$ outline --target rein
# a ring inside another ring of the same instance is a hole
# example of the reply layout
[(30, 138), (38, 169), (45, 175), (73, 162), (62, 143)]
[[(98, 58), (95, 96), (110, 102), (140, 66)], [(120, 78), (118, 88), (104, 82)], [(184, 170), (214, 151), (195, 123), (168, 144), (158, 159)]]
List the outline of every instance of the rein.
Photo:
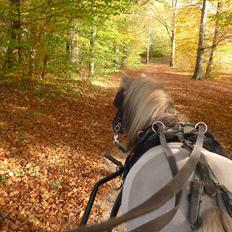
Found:
[(206, 125), (203, 123), (198, 123), (195, 127), (197, 131), (197, 137), (196, 142), (190, 155), (188, 160), (184, 166), (178, 171), (174, 157), (168, 145), (165, 137), (163, 124), (160, 122), (155, 122), (152, 128), (157, 127), (159, 132), (160, 142), (163, 148), (167, 158), (172, 167), (173, 179), (166, 185), (153, 195), (147, 200), (138, 206), (123, 215), (116, 218), (112, 218), (105, 222), (99, 224), (87, 226), (81, 226), (80, 228), (69, 231), (72, 232), (98, 232), (107, 231), (112, 229), (116, 226), (133, 219), (137, 218), (146, 214), (159, 208), (163, 205), (170, 199), (176, 195), (175, 207), (169, 211), (164, 214), (145, 224), (133, 230), (133, 232), (141, 232), (158, 231), (162, 229), (166, 224), (168, 224), (176, 213), (179, 207), (181, 199), (181, 191), (184, 184), (188, 179), (193, 172), (196, 167), (198, 161), (200, 157), (204, 139), (204, 134), (207, 129)]

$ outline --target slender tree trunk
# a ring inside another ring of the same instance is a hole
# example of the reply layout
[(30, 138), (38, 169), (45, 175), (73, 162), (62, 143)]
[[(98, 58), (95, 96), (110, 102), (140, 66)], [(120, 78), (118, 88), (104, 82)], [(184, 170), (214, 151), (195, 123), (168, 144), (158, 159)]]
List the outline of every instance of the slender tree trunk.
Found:
[(114, 49), (115, 55), (115, 59), (113, 61), (113, 65), (115, 68), (119, 68), (119, 49), (117, 45), (115, 45)]
[(120, 67), (122, 68), (126, 66), (127, 60), (128, 50), (126, 46), (125, 45), (122, 49), (122, 57)]
[(176, 66), (175, 65), (175, 58), (176, 42), (176, 22), (177, 6), (177, 2), (178, 2), (177, 0), (173, 0), (172, 3), (172, 21), (171, 38), (171, 49), (170, 62), (169, 66), (172, 67)]
[(71, 43), (67, 43), (66, 46), (67, 62), (68, 60), (68, 63), (71, 59), (72, 51), (72, 44)]
[(17, 49), (18, 63), (21, 63), (22, 58), (21, 53), (21, 49), (20, 45), (21, 39), (20, 29), (21, 29), (20, 10), (20, 0), (9, 0), (9, 12), (10, 24), (9, 29), (10, 39), (10, 43), (11, 43), (7, 49), (6, 55), (6, 59), (4, 65), (7, 69), (12, 67), (16, 62), (15, 63), (15, 58), (13, 53), (14, 51), (14, 47), (12, 47), (12, 43), (15, 43), (17, 40)]
[(150, 44), (148, 41), (147, 48), (146, 61), (147, 64), (151, 63), (150, 62)]
[(148, 25), (147, 38), (148, 36), (147, 41), (147, 46), (146, 59), (146, 63), (149, 64), (150, 62), (150, 54), (151, 40), (151, 18), (149, 18)]
[(34, 60), (33, 55), (33, 51), (32, 47), (30, 47), (29, 56), (29, 64), (28, 73), (29, 77), (32, 76), (33, 70), (33, 62)]
[(45, 71), (47, 67), (48, 59), (48, 54), (46, 51), (46, 53), (43, 60), (43, 65), (41, 74), (41, 78), (43, 78), (44, 80), (45, 75)]
[(202, 66), (204, 50), (205, 43), (204, 40), (205, 32), (206, 22), (207, 8), (206, 10), (207, 0), (203, 0), (203, 5), (201, 11), (200, 29), (199, 30), (199, 40), (198, 44), (197, 57), (196, 61), (195, 70), (192, 78), (196, 80), (201, 80), (202, 78)]
[(18, 60), (19, 64), (23, 63), (22, 62), (21, 41), (21, 20), (20, 5), (20, 0), (15, 0), (16, 8), (17, 19), (16, 20), (15, 27), (17, 30), (17, 36), (16, 36), (18, 44), (17, 48)]
[(89, 70), (89, 77), (92, 78), (95, 76), (95, 64), (94, 60), (95, 56), (95, 49), (96, 33), (96, 28), (94, 28), (93, 30), (92, 28), (90, 43), (90, 55)]
[(209, 59), (206, 70), (205, 77), (206, 78), (210, 78), (212, 71), (214, 61), (215, 53), (216, 55), (216, 50), (218, 43), (219, 37), (219, 33), (220, 33), (218, 28), (219, 20), (218, 16), (219, 16), (221, 9), (221, 2), (218, 2), (217, 7), (216, 20), (215, 24), (215, 28), (213, 40), (211, 49)]
[(66, 43), (66, 50), (67, 58), (67, 62), (72, 62), (73, 52), (73, 48), (74, 42), (73, 44), (74, 38), (73, 39), (74, 35), (71, 31), (69, 33), (68, 31), (68, 36), (70, 39), (70, 41)]
[(176, 36), (175, 29), (172, 30), (171, 43), (171, 57), (169, 66), (172, 67), (176, 66), (175, 65), (175, 55), (176, 41)]

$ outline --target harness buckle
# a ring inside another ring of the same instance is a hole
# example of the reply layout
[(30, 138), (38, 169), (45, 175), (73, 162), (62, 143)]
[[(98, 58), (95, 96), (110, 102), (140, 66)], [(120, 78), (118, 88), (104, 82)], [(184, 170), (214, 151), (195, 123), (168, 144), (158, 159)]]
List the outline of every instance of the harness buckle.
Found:
[(119, 150), (123, 152), (124, 153), (128, 152), (127, 151), (124, 147), (124, 146), (120, 144), (119, 139), (118, 141), (119, 136), (116, 132), (114, 135), (114, 139), (113, 144), (115, 144)]
[(204, 184), (201, 180), (197, 179), (196, 179), (192, 181), (191, 192), (190, 202), (189, 211), (189, 219), (191, 228), (194, 230), (198, 229), (201, 225), (202, 223), (202, 219), (200, 215), (200, 211), (201, 197), (203, 190)]
[(118, 141), (119, 136), (116, 132), (114, 135), (114, 139), (113, 143), (116, 144), (114, 143), (119, 143), (119, 139)]

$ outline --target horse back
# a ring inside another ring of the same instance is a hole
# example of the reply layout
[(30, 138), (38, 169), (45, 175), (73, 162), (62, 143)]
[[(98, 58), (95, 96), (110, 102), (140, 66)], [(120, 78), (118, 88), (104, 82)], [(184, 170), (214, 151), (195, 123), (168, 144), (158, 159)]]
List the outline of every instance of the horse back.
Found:
[[(142, 156), (134, 165), (128, 174), (125, 180), (123, 189), (121, 209), (124, 214), (126, 212), (142, 203), (163, 187), (170, 182), (173, 177), (165, 155), (161, 146), (157, 146), (150, 149), (145, 153)], [(188, 220), (190, 187), (192, 181), (195, 177), (195, 173), (193, 173), (186, 183), (183, 187), (183, 193), (180, 206), (176, 214), (170, 222), (162, 231), (165, 232), (187, 232), (192, 231)], [(226, 158), (222, 157), (203, 149), (202, 152), (209, 164), (215, 175), (215, 179), (217, 178), (228, 190), (232, 192), (232, 184), (228, 177), (230, 171), (232, 175), (232, 162)], [(160, 208), (143, 216), (126, 223), (127, 230), (130, 231), (163, 214), (174, 207), (175, 203), (175, 197), (173, 197)], [(178, 168), (181, 169), (188, 159), (190, 152), (186, 149), (182, 148), (181, 143), (168, 143), (176, 159)], [(202, 219), (209, 209), (217, 207), (215, 199), (210, 197), (206, 193), (201, 196), (201, 204), (200, 206)], [(200, 227), (197, 231), (203, 231)]]

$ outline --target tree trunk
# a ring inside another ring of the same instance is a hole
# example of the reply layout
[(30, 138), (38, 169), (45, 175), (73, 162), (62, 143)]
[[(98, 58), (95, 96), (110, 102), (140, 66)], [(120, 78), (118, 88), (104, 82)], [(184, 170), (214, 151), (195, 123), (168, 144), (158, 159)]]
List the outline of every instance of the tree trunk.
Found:
[(92, 78), (95, 76), (95, 64), (94, 60), (95, 56), (95, 49), (96, 33), (96, 28), (94, 28), (94, 30), (93, 28), (91, 32), (90, 47), (90, 55), (89, 70), (89, 77)]
[(15, 47), (11, 45), (14, 44), (17, 40), (17, 49), (18, 63), (21, 63), (22, 57), (21, 53), (21, 49), (20, 45), (21, 39), (20, 28), (21, 30), (20, 9), (20, 0), (9, 0), (9, 9), (10, 27), (9, 25), (10, 43), (8, 49), (7, 47), (6, 59), (4, 65), (7, 69), (12, 67), (16, 62), (15, 63), (14, 52)]
[(150, 62), (150, 54), (151, 40), (151, 18), (149, 18), (148, 24), (147, 39), (147, 46), (146, 59), (146, 63), (149, 64)]
[(48, 59), (48, 54), (46, 51), (46, 53), (43, 60), (43, 65), (41, 74), (41, 78), (43, 78), (44, 80), (45, 75), (45, 71), (47, 67)]
[(128, 50), (126, 46), (125, 45), (122, 49), (122, 56), (121, 61), (120, 68), (124, 68), (125, 67), (127, 62)]
[(171, 49), (170, 62), (169, 66), (172, 67), (176, 66), (175, 65), (175, 58), (176, 42), (176, 22), (177, 6), (177, 0), (173, 0), (172, 3), (172, 21), (171, 38)]
[(171, 43), (171, 57), (169, 66), (172, 67), (176, 66), (175, 65), (175, 54), (176, 40), (176, 34), (175, 29), (172, 30)]
[(207, 9), (206, 11), (207, 0), (203, 0), (203, 5), (201, 11), (200, 29), (199, 30), (199, 40), (198, 44), (197, 57), (196, 61), (195, 70), (192, 78), (196, 80), (201, 80), (202, 78), (202, 66), (204, 50), (205, 43), (204, 40), (205, 33), (206, 21)]
[(69, 39), (70, 39), (66, 44), (66, 50), (67, 58), (67, 62), (72, 62), (73, 55), (74, 43), (74, 38), (75, 36), (73, 32), (71, 31), (69, 31), (68, 34)]
[(219, 36), (219, 32), (220, 34), (218, 27), (219, 21), (219, 17), (218, 17), (220, 13), (222, 7), (221, 6), (221, 2), (218, 2), (217, 7), (216, 20), (215, 24), (215, 28), (213, 40), (210, 53), (209, 59), (206, 70), (205, 77), (206, 78), (210, 78), (212, 71), (214, 60), (215, 55), (216, 53), (216, 49), (218, 44)]
[(31, 77), (33, 72), (33, 64), (34, 62), (33, 51), (32, 47), (30, 47), (29, 52), (29, 65), (28, 72), (28, 76)]
[(16, 11), (17, 17), (15, 24), (15, 28), (17, 29), (17, 36), (16, 36), (18, 44), (17, 48), (18, 60), (19, 64), (23, 63), (22, 62), (21, 46), (21, 20), (20, 5), (20, 0), (15, 0), (16, 7)]
[(67, 43), (66, 46), (67, 61), (67, 62), (71, 61), (72, 53), (72, 44), (71, 43)]
[(113, 65), (117, 70), (119, 67), (119, 49), (117, 45), (116, 44), (114, 48), (115, 56), (115, 57), (113, 61)]
[(151, 63), (150, 62), (150, 44), (148, 41), (147, 48), (146, 61), (147, 64)]

